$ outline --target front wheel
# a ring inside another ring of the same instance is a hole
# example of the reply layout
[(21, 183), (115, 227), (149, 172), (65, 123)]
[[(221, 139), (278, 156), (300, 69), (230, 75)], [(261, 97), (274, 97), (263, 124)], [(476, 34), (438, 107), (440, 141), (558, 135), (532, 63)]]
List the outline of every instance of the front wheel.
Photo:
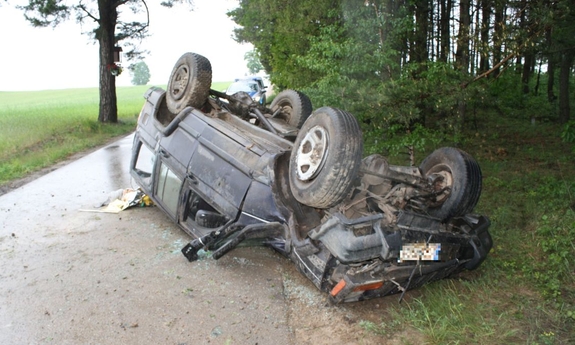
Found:
[(317, 208), (330, 208), (343, 200), (349, 192), (360, 166), (363, 147), (362, 134), (358, 123), (354, 116), (344, 111), (329, 107), (322, 107), (314, 112), (303, 125), (295, 141), (290, 158), (289, 176), (290, 188), (296, 200), (306, 205)]
[(482, 176), (480, 168), (475, 159), (465, 152), (456, 148), (448, 147), (443, 147), (433, 152), (421, 163), (420, 168), (421, 174), (427, 178), (435, 195), (428, 203), (428, 214), (443, 220), (453, 217), (462, 216), (472, 211), (477, 204), (481, 193), (482, 185)]

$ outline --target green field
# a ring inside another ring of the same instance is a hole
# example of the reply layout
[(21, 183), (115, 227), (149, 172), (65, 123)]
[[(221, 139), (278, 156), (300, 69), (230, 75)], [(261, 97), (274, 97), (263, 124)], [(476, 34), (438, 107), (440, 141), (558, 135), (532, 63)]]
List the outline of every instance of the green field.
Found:
[[(16, 92), (0, 92), (0, 186), (11, 180), (23, 177), (30, 173), (51, 165), (68, 157), (74, 153), (104, 144), (112, 138), (131, 132), (135, 129), (137, 117), (144, 101), (143, 94), (150, 86), (117, 87), (118, 116), (119, 124), (102, 124), (97, 122), (99, 102), (98, 88), (93, 88)], [(219, 90), (225, 89), (230, 82), (212, 83), (212, 88)]]

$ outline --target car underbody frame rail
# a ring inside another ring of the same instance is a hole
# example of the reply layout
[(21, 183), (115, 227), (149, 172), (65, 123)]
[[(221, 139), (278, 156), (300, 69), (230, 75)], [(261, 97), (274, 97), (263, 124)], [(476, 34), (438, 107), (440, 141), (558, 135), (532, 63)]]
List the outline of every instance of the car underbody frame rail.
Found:
[[(277, 222), (265, 223), (251, 224), (232, 231), (226, 231), (226, 229), (219, 229), (199, 238), (194, 239), (181, 250), (183, 255), (191, 262), (198, 259), (198, 253), (200, 249), (213, 250), (212, 257), (217, 260), (230, 251), (235, 248), (243, 241), (249, 239), (261, 239), (263, 242), (280, 238), (284, 238), (287, 230), (285, 226)], [(236, 234), (233, 238), (225, 241), (225, 237), (231, 237)], [(230, 228), (232, 224), (228, 224), (225, 228)]]

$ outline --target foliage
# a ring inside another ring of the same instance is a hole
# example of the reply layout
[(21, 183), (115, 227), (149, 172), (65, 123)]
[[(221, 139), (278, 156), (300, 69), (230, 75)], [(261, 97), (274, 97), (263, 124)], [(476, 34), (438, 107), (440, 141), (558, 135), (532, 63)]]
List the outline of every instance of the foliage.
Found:
[(129, 68), (131, 72), (132, 76), (132, 80), (131, 81), (133, 85), (146, 85), (149, 81), (151, 76), (148, 65), (144, 61), (140, 61), (131, 65)]
[(295, 0), (288, 3), (281, 0), (241, 0), (239, 7), (229, 12), (228, 15), (242, 27), (235, 29), (235, 37), (238, 42), (251, 42), (259, 54), (260, 61), (269, 75), (273, 84), (280, 88), (301, 88), (310, 81), (317, 79), (316, 73), (296, 63), (295, 58), (306, 53), (309, 47), (308, 38), (316, 35), (321, 27), (337, 19), (331, 16), (334, 7), (338, 7), (338, 0), (321, 0), (312, 2), (304, 0)]
[[(479, 109), (493, 108), (503, 116), (514, 116), (529, 121), (557, 121), (559, 108), (543, 90), (549, 80), (549, 95), (557, 85), (541, 71), (557, 61), (557, 56), (572, 51), (573, 13), (566, 0), (513, 2), (509, 1), (471, 1), (469, 28), (460, 28), (469, 34), (460, 38), (456, 29), (462, 23), (444, 8), (449, 3), (453, 9), (463, 10), (458, 1), (440, 1), (436, 2), (324, 0), (314, 1), (313, 8), (304, 0), (291, 1), (289, 6), (277, 1), (245, 0), (229, 14), (240, 26), (235, 32), (237, 41), (254, 43), (265, 68), (278, 88), (295, 88), (307, 92), (315, 106), (328, 105), (343, 108), (355, 114), (369, 131), (368, 136), (388, 138), (399, 132), (398, 123), (403, 126), (402, 131), (413, 135), (416, 122), (427, 128), (425, 135), (442, 136), (457, 146), (464, 140), (461, 134), (465, 126), (477, 126)], [(469, 46), (467, 66), (459, 66), (466, 60), (451, 48), (457, 36), (458, 42)], [(560, 84), (561, 95), (565, 95), (565, 86)]]
[(263, 65), (261, 64), (259, 56), (256, 50), (245, 52), (244, 59), (247, 63), (247, 67), (250, 73), (251, 74), (255, 74), (264, 69)]

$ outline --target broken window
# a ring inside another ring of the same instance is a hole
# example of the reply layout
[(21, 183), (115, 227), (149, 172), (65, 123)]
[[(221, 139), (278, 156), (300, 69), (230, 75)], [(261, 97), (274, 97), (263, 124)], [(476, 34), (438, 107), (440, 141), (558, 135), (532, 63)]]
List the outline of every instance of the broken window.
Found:
[(149, 187), (152, 181), (152, 174), (155, 161), (155, 156), (152, 150), (146, 145), (140, 142), (140, 146), (134, 171), (137, 173), (140, 178), (142, 183)]
[(163, 202), (167, 210), (175, 216), (178, 205), (179, 194), (182, 181), (162, 162), (158, 179), (157, 191), (157, 195)]

